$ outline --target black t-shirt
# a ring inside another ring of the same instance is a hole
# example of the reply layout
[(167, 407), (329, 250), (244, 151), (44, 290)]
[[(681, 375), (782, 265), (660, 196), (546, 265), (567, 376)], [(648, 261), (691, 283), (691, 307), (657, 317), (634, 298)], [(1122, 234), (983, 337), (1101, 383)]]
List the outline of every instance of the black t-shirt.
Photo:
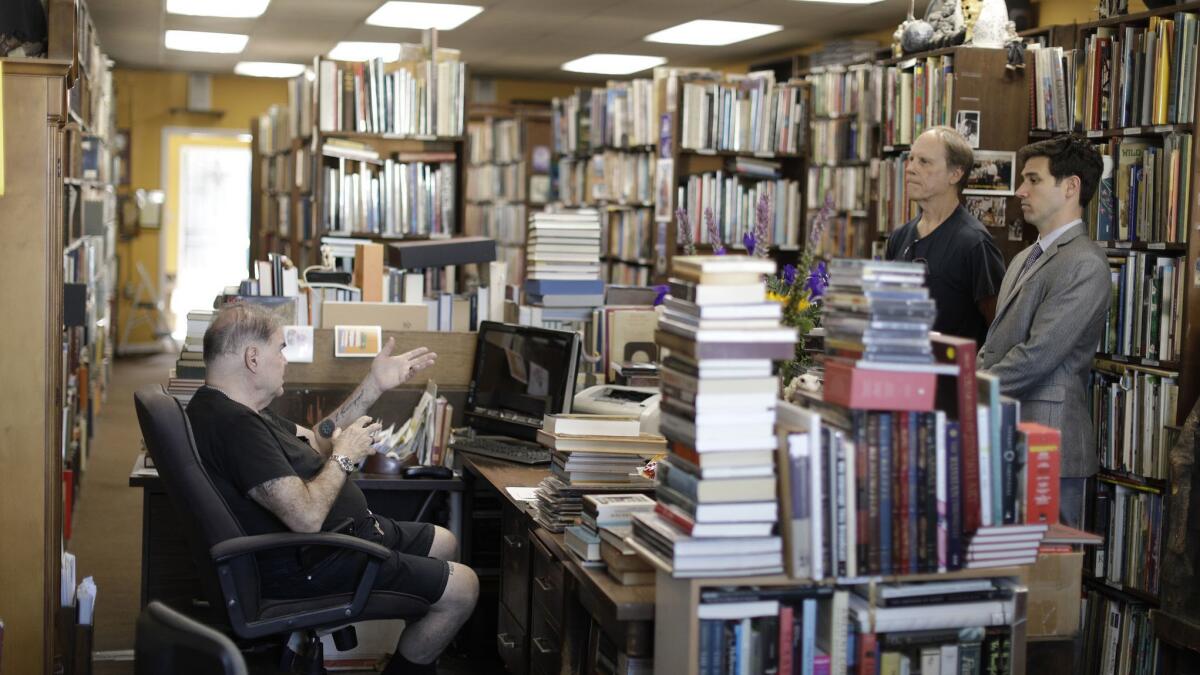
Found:
[[(213, 388), (204, 386), (197, 391), (186, 408), (200, 457), (212, 480), (246, 533), (250, 535), (290, 531), (286, 525), (272, 513), (249, 497), (249, 490), (267, 481), (293, 475), (307, 481), (315, 477), (328, 462), (303, 439), (296, 435), (297, 425), (266, 409), (257, 413)], [(356, 523), (370, 514), (364, 495), (353, 481), (346, 480), (321, 527), (329, 531), (351, 517)]]
[(960, 204), (944, 222), (925, 238), (918, 238), (918, 217), (894, 231), (889, 238), (886, 251), (886, 259), (904, 261), (923, 260), (927, 263), (930, 294), (937, 304), (937, 316), (932, 329), (942, 333), (974, 339), (980, 345), (985, 339), (989, 325), (978, 306), (979, 300), (998, 295), (1005, 271), (1003, 257), (985, 227)]

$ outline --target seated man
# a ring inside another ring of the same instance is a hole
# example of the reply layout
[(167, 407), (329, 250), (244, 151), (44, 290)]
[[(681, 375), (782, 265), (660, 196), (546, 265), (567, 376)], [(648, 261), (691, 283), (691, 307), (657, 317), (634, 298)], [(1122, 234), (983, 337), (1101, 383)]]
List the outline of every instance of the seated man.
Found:
[[(372, 437), (381, 427), (364, 414), (383, 392), (401, 384), (434, 363), (437, 355), (421, 348), (393, 357), (394, 340), (389, 339), (372, 363), (369, 374), (345, 402), (311, 431), (285, 420), (266, 407), (284, 391), (285, 343), (280, 323), (271, 313), (254, 306), (236, 304), (220, 309), (203, 338), (207, 380), (186, 407), (199, 453), (208, 473), (248, 535), (289, 531), (304, 532), (337, 531), (374, 541), (393, 550), (392, 557), (381, 565), (374, 587), (420, 596), (432, 605), (426, 617), (407, 625), (386, 672), (435, 673), (435, 660), (472, 612), (478, 595), (478, 579), (470, 568), (456, 563), (457, 541), (448, 530), (428, 524), (400, 522), (370, 513), (363, 492), (348, 478), (357, 463), (371, 452)], [(264, 597), (299, 598), (352, 590), (365, 563), (364, 555), (318, 547), (297, 553), (294, 549), (258, 555)]]

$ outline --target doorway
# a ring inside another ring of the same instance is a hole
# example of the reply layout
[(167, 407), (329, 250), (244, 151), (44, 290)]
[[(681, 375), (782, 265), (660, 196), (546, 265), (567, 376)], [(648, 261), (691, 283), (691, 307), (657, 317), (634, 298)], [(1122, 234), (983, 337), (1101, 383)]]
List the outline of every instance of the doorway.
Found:
[(184, 130), (165, 130), (164, 148), (167, 172), (167, 217), (162, 238), (164, 266), (163, 288), (168, 289), (170, 313), (173, 319), (172, 336), (183, 341), (187, 328), (186, 314), (192, 310), (212, 308), (214, 298), (228, 286), (236, 286), (245, 276), (248, 265), (250, 226), (251, 155), (248, 135), (232, 131)]

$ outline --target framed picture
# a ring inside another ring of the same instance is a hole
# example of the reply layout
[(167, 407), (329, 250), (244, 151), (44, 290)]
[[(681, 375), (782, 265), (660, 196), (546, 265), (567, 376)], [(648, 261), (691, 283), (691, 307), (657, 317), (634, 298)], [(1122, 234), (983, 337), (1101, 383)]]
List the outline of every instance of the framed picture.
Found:
[(1023, 232), (1025, 224), (1023, 218), (1017, 218), (1012, 222), (1007, 225), (1007, 240), (1016, 242), (1023, 241)]
[(313, 326), (301, 325), (286, 325), (282, 327), (286, 345), (283, 353), (287, 361), (295, 363), (313, 363)]
[(1005, 228), (1005, 219), (1007, 198), (1000, 196), (967, 196), (965, 200), (965, 208), (981, 222), (986, 228)]
[(655, 201), (654, 216), (656, 221), (663, 222), (671, 220), (673, 214), (672, 205), (674, 194), (674, 178), (673, 159), (665, 159), (659, 158), (656, 163), (655, 184)]
[(955, 127), (966, 139), (973, 149), (979, 148), (980, 130), (981, 116), (979, 111), (967, 110), (961, 110), (956, 113), (956, 120)]
[(382, 332), (380, 326), (348, 326), (336, 325), (335, 329), (335, 357), (342, 358), (372, 358), (379, 353), (382, 343)]
[(975, 151), (974, 156), (974, 164), (968, 177), (964, 194), (979, 195), (1010, 196), (1014, 194), (1016, 179), (1016, 153), (1011, 151)]

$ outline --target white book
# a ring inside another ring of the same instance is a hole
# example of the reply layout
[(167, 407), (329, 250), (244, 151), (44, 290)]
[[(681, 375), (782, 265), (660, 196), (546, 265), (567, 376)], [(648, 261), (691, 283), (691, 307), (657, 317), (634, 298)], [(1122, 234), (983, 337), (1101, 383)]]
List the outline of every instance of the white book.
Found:
[(948, 544), (948, 506), (947, 502), (948, 488), (948, 462), (946, 452), (946, 412), (938, 410), (936, 414), (935, 424), (936, 480), (937, 538), (938, 572), (945, 572), (947, 568)]
[(990, 410), (989, 406), (980, 403), (977, 407), (976, 417), (978, 452), (981, 525), (986, 526), (994, 525), (993, 520), (991, 486), (991, 440), (989, 414)]
[[(821, 417), (815, 412), (787, 402), (780, 401), (777, 408), (777, 422), (780, 428), (794, 429), (807, 434), (809, 497), (806, 516), (809, 520), (809, 561), (810, 579), (823, 579), (826, 573), (823, 562), (824, 532), (821, 503), (822, 463), (823, 450), (821, 439)], [(793, 502), (793, 509), (798, 509), (803, 505)], [(794, 546), (802, 545), (798, 541)]]
[(727, 620), (760, 617), (770, 617), (777, 616), (779, 611), (779, 600), (759, 600), (757, 601), (699, 603), (697, 612), (698, 618), (702, 620), (712, 619), (717, 620)]
[(851, 594), (849, 600), (850, 613), (862, 632), (884, 633), (902, 631), (932, 630), (984, 626), (1009, 625), (1014, 617), (1014, 599), (991, 600), (966, 603), (950, 603), (928, 606), (874, 608), (873, 613), (868, 601), (856, 594)]

